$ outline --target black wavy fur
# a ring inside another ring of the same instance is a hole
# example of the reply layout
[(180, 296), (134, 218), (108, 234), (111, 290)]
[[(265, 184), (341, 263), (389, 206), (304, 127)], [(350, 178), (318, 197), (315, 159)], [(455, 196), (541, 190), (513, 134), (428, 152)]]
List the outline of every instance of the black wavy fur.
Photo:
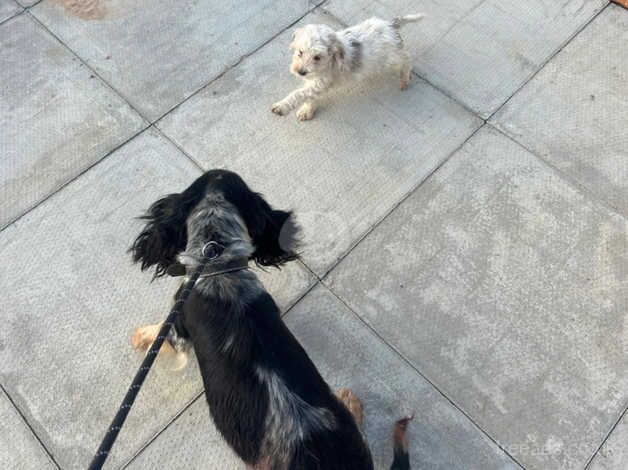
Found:
[(244, 181), (235, 173), (225, 170), (210, 170), (198, 178), (183, 192), (168, 195), (153, 203), (146, 214), (140, 218), (148, 222), (130, 249), (134, 262), (141, 262), (142, 271), (155, 265), (155, 278), (166, 274), (177, 275), (183, 274), (182, 266), (177, 262), (176, 255), (184, 250), (187, 242), (186, 221), (191, 211), (209, 191), (215, 191), (223, 194), (227, 201), (234, 205), (247, 226), (255, 248), (252, 257), (257, 264), (264, 266), (277, 266), (297, 258), (297, 253), (291, 248), (297, 245), (296, 235), (298, 230), (293, 221), (292, 212), (273, 210), (260, 194), (250, 190)]

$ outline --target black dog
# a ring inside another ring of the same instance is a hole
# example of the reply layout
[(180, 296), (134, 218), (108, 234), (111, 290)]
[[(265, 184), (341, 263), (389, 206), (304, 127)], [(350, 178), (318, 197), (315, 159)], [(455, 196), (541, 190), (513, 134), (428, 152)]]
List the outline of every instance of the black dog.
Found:
[[(227, 442), (245, 463), (256, 469), (281, 469), (360, 470), (373, 468), (371, 455), (350, 409), (361, 419), (360, 403), (350, 391), (343, 391), (343, 402), (331, 391), (304, 350), (282, 321), (278, 307), (252, 271), (242, 269), (211, 277), (201, 275), (168, 339), (169, 346), (177, 352), (185, 351), (192, 343), (202, 374), (206, 397), (214, 423)], [(203, 246), (212, 241), (223, 250), (211, 265), (212, 270), (246, 266), (251, 259), (263, 266), (277, 266), (296, 258), (296, 229), (291, 213), (272, 209), (260, 195), (250, 190), (237, 174), (222, 170), (213, 170), (204, 174), (182, 193), (169, 195), (155, 202), (144, 217), (148, 222), (132, 246), (133, 260), (140, 263), (143, 270), (155, 265), (155, 275), (185, 275), (201, 263)], [(138, 328), (133, 339), (134, 346), (145, 349), (153, 341), (159, 325)], [(407, 461), (407, 448), (400, 444), (401, 436), (395, 446), (396, 463)]]

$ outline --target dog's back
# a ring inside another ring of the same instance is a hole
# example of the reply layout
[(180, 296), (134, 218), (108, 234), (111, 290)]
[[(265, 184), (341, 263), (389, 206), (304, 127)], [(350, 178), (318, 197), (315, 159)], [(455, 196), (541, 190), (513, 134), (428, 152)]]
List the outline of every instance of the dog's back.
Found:
[(377, 17), (373, 17), (339, 32), (338, 35), (345, 44), (354, 45), (359, 45), (359, 65), (352, 69), (354, 76), (366, 77), (378, 74), (384, 67), (399, 68), (409, 60), (399, 30), (404, 25), (411, 22), (419, 21), (422, 15), (410, 15), (390, 20), (385, 20)]
[(268, 293), (261, 292), (238, 313), (226, 305), (221, 305), (194, 292), (184, 310), (185, 327), (192, 339), (199, 363), (211, 414), (218, 429), (238, 455), (249, 464), (264, 469), (286, 468), (304, 470), (315, 469), (370, 470), (374, 467), (368, 448), (350, 412), (333, 394), (301, 346), (282, 321), (277, 307)]

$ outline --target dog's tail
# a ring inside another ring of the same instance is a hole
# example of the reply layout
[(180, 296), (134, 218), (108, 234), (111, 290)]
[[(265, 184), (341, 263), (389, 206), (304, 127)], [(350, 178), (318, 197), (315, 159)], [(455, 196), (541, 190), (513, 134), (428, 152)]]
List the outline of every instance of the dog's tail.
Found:
[(395, 17), (392, 21), (392, 26), (397, 29), (400, 28), (406, 24), (410, 23), (417, 22), (424, 18), (425, 15), (421, 14), (413, 14), (409, 15)]
[(394, 455), (393, 462), (389, 470), (410, 470), (410, 466), (408, 448), (408, 442), (406, 433), (409, 422), (413, 419), (413, 415), (409, 415), (397, 421), (394, 426), (393, 433), (393, 451)]

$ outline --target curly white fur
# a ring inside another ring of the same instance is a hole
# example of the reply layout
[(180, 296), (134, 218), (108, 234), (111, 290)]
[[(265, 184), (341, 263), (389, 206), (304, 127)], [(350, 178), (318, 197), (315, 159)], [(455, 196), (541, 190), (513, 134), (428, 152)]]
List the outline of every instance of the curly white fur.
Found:
[(279, 115), (285, 115), (297, 107), (297, 119), (308, 120), (313, 117), (320, 97), (333, 86), (342, 81), (349, 80), (359, 81), (391, 69), (399, 73), (400, 87), (403, 91), (408, 87), (410, 79), (410, 59), (398, 30), (405, 24), (418, 21), (424, 17), (420, 14), (394, 18), (391, 22), (374, 17), (356, 25), (340, 31), (335, 31), (327, 25), (317, 24), (310, 24), (293, 31), (290, 48), (294, 51), (290, 71), (306, 81), (304, 86), (300, 87), (272, 106), (272, 112)]

